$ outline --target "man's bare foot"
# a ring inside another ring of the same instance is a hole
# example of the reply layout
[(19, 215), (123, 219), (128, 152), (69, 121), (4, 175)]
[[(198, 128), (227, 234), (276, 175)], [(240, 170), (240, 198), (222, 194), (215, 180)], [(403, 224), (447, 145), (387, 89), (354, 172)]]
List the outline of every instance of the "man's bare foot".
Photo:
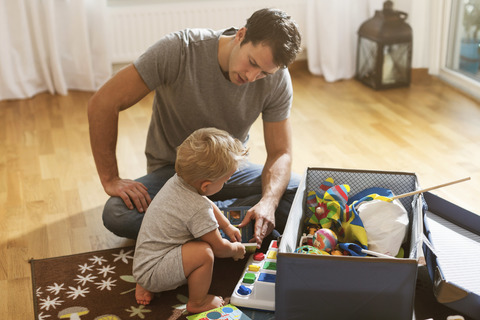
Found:
[(191, 313), (198, 313), (202, 312), (221, 307), (221, 306), (225, 305), (225, 303), (222, 297), (218, 296), (211, 295), (207, 295), (203, 301), (193, 301), (189, 298), (187, 305), (187, 311)]
[(150, 303), (153, 298), (154, 294), (151, 292), (145, 289), (137, 283), (136, 286), (135, 297), (138, 304), (147, 305)]

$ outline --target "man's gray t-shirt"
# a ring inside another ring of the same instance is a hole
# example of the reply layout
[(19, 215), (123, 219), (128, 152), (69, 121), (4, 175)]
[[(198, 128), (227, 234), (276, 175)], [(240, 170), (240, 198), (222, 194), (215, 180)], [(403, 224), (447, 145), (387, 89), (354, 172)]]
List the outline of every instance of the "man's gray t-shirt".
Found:
[[(143, 283), (150, 283), (155, 268), (169, 251), (182, 245), (191, 240), (196, 239), (218, 228), (218, 224), (213, 212), (212, 206), (209, 200), (201, 195), (181, 178), (175, 174), (164, 186), (152, 201), (147, 210), (144, 217), (136, 243), (133, 271), (135, 278)], [(172, 276), (176, 272), (184, 273), (183, 270), (170, 270)], [(176, 265), (181, 265), (181, 260)]]
[(226, 131), (246, 144), (250, 127), (261, 113), (264, 121), (269, 122), (282, 121), (289, 117), (292, 98), (292, 86), (290, 76), (287, 69), (281, 69), (274, 74), (253, 82), (238, 86), (226, 79), (218, 63), (218, 47), (219, 37), (223, 34), (235, 33), (234, 29), (215, 31), (207, 29), (188, 29), (167, 35), (151, 47), (133, 63), (148, 88), (155, 91), (155, 96), (146, 147), (147, 169), (149, 173), (161, 167), (175, 162), (177, 148), (194, 130), (205, 127), (215, 127)]

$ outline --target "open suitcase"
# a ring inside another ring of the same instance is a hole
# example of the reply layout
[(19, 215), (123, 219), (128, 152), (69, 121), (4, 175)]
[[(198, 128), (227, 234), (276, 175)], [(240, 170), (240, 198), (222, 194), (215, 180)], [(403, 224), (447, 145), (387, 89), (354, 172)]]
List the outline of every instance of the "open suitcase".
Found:
[(306, 207), (306, 194), (317, 187), (326, 179), (332, 177), (336, 184), (349, 184), (351, 196), (372, 187), (391, 189), (397, 195), (419, 190), (416, 174), (411, 173), (315, 168), (308, 168), (297, 191), (279, 247), (277, 266), (277, 279), (275, 291), (275, 319), (386, 319), (393, 320), (412, 319), (417, 275), (418, 258), (421, 253), (422, 215), (423, 202), (421, 196), (416, 195), (400, 199), (408, 213), (409, 221), (408, 239), (404, 245), (406, 258), (398, 259), (300, 254), (294, 252), (304, 228), (304, 214)]
[[(275, 319), (420, 319), (423, 311), (430, 315), (433, 307), (437, 313), (434, 319), (446, 319), (446, 315), (462, 315), (467, 319), (480, 319), (480, 217), (428, 192), (402, 199), (403, 206), (407, 209), (410, 221), (405, 258), (397, 260), (368, 257), (321, 256), (293, 253), (303, 229), (303, 215), (306, 204), (306, 193), (317, 186), (328, 177), (333, 177), (336, 184), (348, 184), (351, 188), (351, 194), (373, 187), (389, 188), (397, 195), (420, 189), (414, 173), (315, 168), (307, 168), (294, 200), (283, 236), (279, 245), (275, 294)], [(422, 291), (422, 281), (428, 282), (428, 291)], [(425, 258), (426, 266), (418, 266)]]

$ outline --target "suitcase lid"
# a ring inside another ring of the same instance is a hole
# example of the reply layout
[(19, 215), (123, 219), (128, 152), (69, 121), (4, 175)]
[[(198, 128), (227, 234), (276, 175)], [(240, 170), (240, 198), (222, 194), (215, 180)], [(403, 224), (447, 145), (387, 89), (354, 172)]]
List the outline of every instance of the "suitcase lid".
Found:
[(438, 302), (476, 319), (480, 319), (480, 254), (480, 216), (445, 200), (427, 191), (423, 196), (427, 205), (424, 215), (424, 232), (425, 238), (423, 247), (428, 271), (433, 284), (434, 294)]

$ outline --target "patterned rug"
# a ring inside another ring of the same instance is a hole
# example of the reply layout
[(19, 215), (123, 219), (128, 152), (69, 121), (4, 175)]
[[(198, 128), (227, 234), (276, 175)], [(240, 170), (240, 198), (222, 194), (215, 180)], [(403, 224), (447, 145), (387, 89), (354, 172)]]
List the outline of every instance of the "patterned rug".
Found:
[[(151, 304), (147, 306), (138, 305), (135, 300), (135, 282), (132, 275), (132, 266), (134, 247), (127, 247), (38, 260), (31, 260), (35, 320), (66, 319), (97, 320), (138, 319), (185, 319), (189, 315), (186, 311), (186, 303), (188, 299), (188, 289), (186, 285), (171, 291), (156, 294)], [(230, 296), (245, 266), (246, 260), (236, 262), (231, 259), (216, 259), (214, 266), (213, 278), (210, 292), (223, 297), (227, 300)], [(244, 309), (240, 309), (252, 319), (263, 320), (275, 319), (273, 313)]]

